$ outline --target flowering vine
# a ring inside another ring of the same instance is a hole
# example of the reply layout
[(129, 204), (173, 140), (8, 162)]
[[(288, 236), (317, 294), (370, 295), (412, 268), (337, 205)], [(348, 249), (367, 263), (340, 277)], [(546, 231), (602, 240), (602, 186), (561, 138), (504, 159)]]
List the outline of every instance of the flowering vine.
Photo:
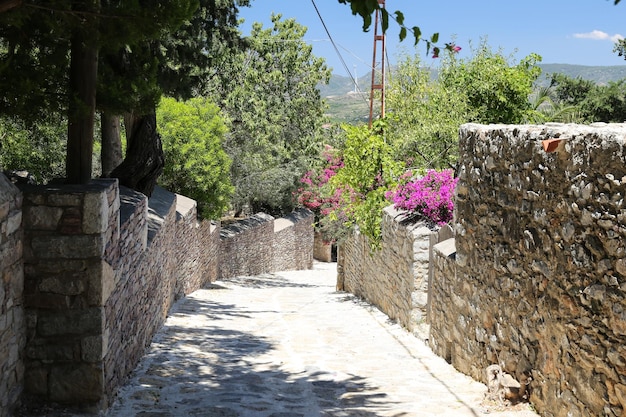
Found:
[(431, 220), (438, 225), (444, 225), (451, 221), (453, 217), (454, 207), (454, 190), (459, 178), (454, 178), (452, 170), (437, 171), (429, 169), (423, 177), (415, 179), (412, 171), (408, 171), (400, 178), (401, 182), (399, 186), (394, 190), (387, 192), (385, 196), (394, 203), (394, 208), (420, 214)]

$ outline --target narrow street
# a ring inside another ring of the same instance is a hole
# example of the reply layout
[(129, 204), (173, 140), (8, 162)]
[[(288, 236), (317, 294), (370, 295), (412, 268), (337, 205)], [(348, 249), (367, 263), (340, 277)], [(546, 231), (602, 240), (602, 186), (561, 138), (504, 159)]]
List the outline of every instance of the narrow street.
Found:
[(523, 417), (536, 416), (527, 405), (519, 405), (513, 409), (501, 410), (491, 404), (482, 404), (487, 387), (457, 372), (441, 358), (434, 355), (426, 345), (389, 320), (378, 310), (348, 294), (335, 291), (336, 264), (316, 263), (313, 270), (286, 272), (256, 277), (242, 277), (216, 282), (210, 288), (197, 291), (178, 303), (130, 380), (107, 413), (107, 417), (142, 417), (197, 416), (217, 417), (418, 416), (514, 416)]

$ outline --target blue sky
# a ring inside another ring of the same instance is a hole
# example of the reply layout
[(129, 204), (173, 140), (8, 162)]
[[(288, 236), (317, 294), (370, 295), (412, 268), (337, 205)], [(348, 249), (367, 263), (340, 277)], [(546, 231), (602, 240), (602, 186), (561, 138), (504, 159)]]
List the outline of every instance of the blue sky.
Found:
[[(462, 47), (461, 57), (471, 56), (471, 45), (477, 46), (484, 37), (493, 50), (501, 49), (504, 54), (518, 60), (531, 53), (542, 55), (542, 63), (558, 63), (588, 65), (626, 65), (626, 61), (612, 52), (615, 38), (626, 36), (626, 0), (617, 5), (613, 5), (613, 0), (513, 0), (386, 0), (386, 8), (391, 12), (399, 9), (404, 13), (406, 26), (419, 26), (426, 37), (436, 32), (440, 32), (440, 44), (451, 41)], [(313, 46), (315, 55), (325, 58), (335, 74), (347, 75), (342, 62), (335, 51), (310, 0), (251, 0), (251, 7), (240, 9), (240, 15), (246, 20), (241, 30), (248, 35), (252, 22), (261, 22), (269, 28), (271, 12), (281, 13), (284, 18), (294, 18), (309, 29), (304, 39)], [(373, 32), (363, 33), (361, 18), (351, 14), (349, 6), (339, 4), (337, 0), (315, 0), (318, 9), (350, 72), (359, 76), (369, 73), (372, 62)], [(387, 48), (389, 60), (392, 64), (402, 50), (415, 54), (412, 40), (398, 41), (398, 30), (392, 21), (387, 37)], [(431, 61), (430, 57), (425, 57), (425, 46), (419, 43), (417, 50), (426, 60)]]

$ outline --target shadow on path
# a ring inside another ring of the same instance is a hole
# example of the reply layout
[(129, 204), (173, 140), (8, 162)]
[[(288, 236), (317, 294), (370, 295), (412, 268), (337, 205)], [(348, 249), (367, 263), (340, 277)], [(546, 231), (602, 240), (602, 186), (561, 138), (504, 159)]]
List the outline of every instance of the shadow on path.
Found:
[[(196, 325), (192, 327), (176, 324), (165, 325), (136, 372), (130, 385), (120, 393), (121, 400), (109, 410), (108, 416), (141, 416), (145, 417), (186, 416), (266, 416), (277, 417), (322, 416), (374, 417), (381, 415), (368, 409), (380, 410), (392, 406), (387, 397), (367, 382), (366, 378), (355, 375), (339, 377), (322, 369), (304, 368), (298, 372), (285, 371), (279, 356), (271, 352), (277, 348), (271, 339), (250, 332), (228, 329), (226, 321), (233, 319), (254, 320), (254, 316), (262, 313), (281, 314), (277, 311), (258, 310), (212, 301), (190, 298), (171, 316)], [(399, 417), (405, 413), (392, 414)], [(181, 320), (170, 320), (175, 323)]]

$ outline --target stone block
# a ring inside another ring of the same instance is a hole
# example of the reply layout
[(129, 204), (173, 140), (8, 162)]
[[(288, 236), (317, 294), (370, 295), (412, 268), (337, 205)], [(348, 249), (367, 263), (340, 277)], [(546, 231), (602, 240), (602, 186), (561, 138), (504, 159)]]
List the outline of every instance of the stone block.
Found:
[(83, 198), (82, 194), (77, 194), (54, 193), (47, 196), (47, 203), (52, 206), (61, 207), (80, 207), (82, 204)]
[(50, 383), (49, 381), (50, 400), (61, 403), (80, 404), (92, 404), (97, 403), (103, 399), (104, 393), (104, 380), (102, 367), (89, 364), (67, 364), (53, 366), (50, 372)]
[(24, 209), (24, 225), (27, 230), (56, 230), (59, 222), (63, 213), (63, 209), (58, 207), (34, 206), (29, 206)]
[(95, 363), (101, 362), (105, 355), (105, 351), (103, 347), (103, 337), (100, 335), (96, 336), (88, 336), (83, 338), (81, 342), (81, 357), (82, 361), (86, 362)]
[(48, 292), (61, 295), (74, 296), (81, 294), (85, 291), (85, 284), (83, 280), (77, 277), (69, 275), (71, 276), (58, 276), (42, 279), (38, 286), (39, 291), (44, 292)]
[(43, 337), (77, 335), (96, 335), (102, 333), (104, 326), (104, 314), (101, 308), (96, 307), (83, 310), (72, 310), (57, 312), (51, 312), (39, 316), (37, 326), (38, 334)]
[(0, 200), (1, 201), (0, 204), (0, 219), (2, 219), (6, 218), (11, 208), (10, 202), (8, 201), (4, 201)]
[(21, 227), (22, 223), (22, 211), (17, 211), (12, 214), (8, 217), (7, 224), (7, 228), (6, 232), (8, 236), (14, 233)]
[(88, 234), (105, 233), (109, 224), (109, 206), (106, 192), (86, 194), (84, 198), (83, 219), (83, 233)]
[(48, 310), (66, 310), (69, 306), (69, 299), (67, 296), (58, 294), (46, 294), (37, 293), (33, 294), (27, 294), (24, 301), (26, 308), (34, 308)]
[(74, 361), (80, 357), (80, 352), (78, 342), (70, 342), (68, 339), (60, 342), (55, 342), (41, 339), (38, 341), (29, 343), (26, 348), (26, 358), (31, 360), (52, 361), (59, 361), (63, 362)]
[(103, 257), (105, 247), (103, 235), (76, 235), (60, 236), (38, 235), (31, 238), (31, 247), (34, 255), (42, 259), (78, 259), (96, 257)]
[(88, 301), (91, 306), (104, 306), (116, 286), (118, 277), (113, 268), (105, 261), (100, 261), (89, 268), (88, 274), (89, 290)]
[(31, 363), (26, 368), (24, 375), (25, 392), (31, 395), (41, 398), (45, 398), (48, 393), (48, 376), (49, 374), (48, 369), (36, 363)]

